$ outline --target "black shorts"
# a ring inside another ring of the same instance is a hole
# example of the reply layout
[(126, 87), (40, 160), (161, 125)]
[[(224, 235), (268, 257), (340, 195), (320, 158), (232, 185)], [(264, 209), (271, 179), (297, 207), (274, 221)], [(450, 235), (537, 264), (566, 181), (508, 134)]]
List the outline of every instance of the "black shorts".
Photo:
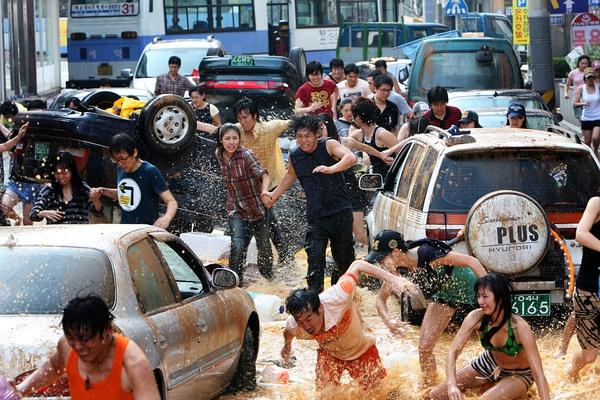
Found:
[(581, 129), (584, 130), (591, 130), (596, 127), (600, 127), (600, 120), (583, 121), (582, 119), (581, 124)]

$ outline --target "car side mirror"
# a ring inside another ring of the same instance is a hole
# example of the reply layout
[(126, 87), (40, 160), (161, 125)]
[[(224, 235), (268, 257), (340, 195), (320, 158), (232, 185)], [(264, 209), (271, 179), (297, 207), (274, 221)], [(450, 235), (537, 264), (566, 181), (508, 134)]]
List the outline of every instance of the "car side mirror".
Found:
[(560, 113), (553, 113), (553, 118), (556, 123), (562, 122), (564, 118), (562, 114)]
[(404, 82), (408, 79), (409, 73), (407, 67), (403, 68), (398, 72), (398, 81), (403, 83)]
[(233, 271), (229, 269), (223, 268), (215, 268), (212, 273), (212, 281), (214, 286), (218, 288), (224, 288), (222, 289), (237, 287), (239, 284), (239, 279), (237, 274)]
[(383, 182), (383, 178), (381, 174), (365, 174), (360, 177), (359, 182), (359, 188), (366, 191), (375, 191), (383, 189), (384, 185)]
[(121, 78), (130, 79), (133, 77), (132, 69), (130, 68), (124, 68), (126, 69), (122, 69), (120, 73), (121, 77)]

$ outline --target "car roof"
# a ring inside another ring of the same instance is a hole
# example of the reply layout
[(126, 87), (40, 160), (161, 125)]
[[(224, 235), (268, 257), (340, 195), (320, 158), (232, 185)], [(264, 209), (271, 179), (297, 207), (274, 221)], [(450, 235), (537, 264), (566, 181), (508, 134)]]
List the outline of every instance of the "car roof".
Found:
[(460, 97), (490, 96), (508, 96), (523, 97), (540, 98), (541, 96), (536, 91), (529, 89), (495, 89), (486, 90), (475, 89), (471, 90), (452, 90), (448, 91), (449, 98)]
[(456, 142), (456, 144), (451, 144), (443, 137), (436, 132), (430, 132), (413, 136), (414, 140), (423, 142), (433, 147), (437, 150), (447, 154), (469, 152), (479, 152), (488, 150), (509, 149), (529, 149), (533, 150), (542, 148), (546, 148), (584, 151), (590, 153), (590, 148), (577, 142), (573, 139), (561, 134), (552, 132), (529, 129), (516, 129), (505, 127), (500, 128), (491, 128), (471, 129), (469, 135), (464, 135), (464, 137), (469, 137), (476, 140), (465, 140), (462, 144), (459, 136), (453, 137), (452, 142)]
[(50, 225), (15, 227), (6, 227), (0, 228), (0, 247), (13, 245), (20, 246), (31, 246), (35, 245), (54, 246), (85, 247), (101, 249), (105, 249), (114, 248), (114, 243), (127, 234), (134, 232), (150, 231), (161, 231), (160, 229), (146, 225), (108, 224), (82, 224), (80, 225)]
[(167, 40), (159, 39), (152, 42), (146, 45), (144, 51), (152, 49), (164, 49), (187, 48), (212, 48), (223, 47), (222, 43), (218, 40), (213, 38), (214, 39), (179, 39)]
[[(495, 107), (497, 108), (488, 108), (476, 109), (476, 112), (480, 115), (486, 114), (487, 115), (500, 115), (498, 114), (506, 115), (507, 109), (505, 108), (501, 108)], [(548, 116), (552, 119), (552, 114), (547, 111), (542, 109), (528, 108), (526, 111), (527, 115), (541, 115)]]
[[(211, 70), (218, 70), (222, 72), (228, 71), (232, 72), (237, 71), (268, 70), (285, 71), (289, 68), (296, 68), (288, 58), (280, 56), (258, 55), (247, 56), (253, 58), (253, 65), (249, 66), (245, 65), (231, 65), (231, 60), (237, 56), (229, 55), (222, 56), (207, 56), (203, 57), (200, 63), (200, 70), (204, 71)], [(201, 73), (201, 80), (203, 77)]]

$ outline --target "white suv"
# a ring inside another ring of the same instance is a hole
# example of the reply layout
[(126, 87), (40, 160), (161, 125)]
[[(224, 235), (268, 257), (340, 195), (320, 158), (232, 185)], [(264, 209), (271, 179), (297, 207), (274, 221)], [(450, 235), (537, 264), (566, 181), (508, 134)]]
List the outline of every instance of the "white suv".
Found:
[[(400, 151), (383, 182), (367, 221), (370, 236), (386, 228), (401, 232), (407, 241), (427, 237), (442, 240), (451, 240), (463, 226), (466, 230), (466, 241), (455, 245), (455, 250), (476, 256), (488, 270), (508, 275), (517, 294), (513, 300), (513, 309), (524, 316), (549, 316), (552, 308), (564, 304), (572, 276), (576, 273), (581, 260), (581, 245), (575, 241), (575, 231), (588, 200), (600, 186), (599, 162), (589, 147), (582, 144), (577, 136), (567, 133), (503, 128), (471, 130), (470, 134), (455, 136), (436, 128), (431, 128), (429, 133), (412, 136)], [(411, 314), (423, 307), (420, 301), (402, 299), (403, 319), (413, 321)], [(360, 187), (375, 189), (378, 185), (377, 176), (364, 175)]]
[(193, 82), (192, 77), (193, 70), (198, 68), (201, 61), (204, 56), (224, 56), (226, 52), (221, 42), (209, 36), (207, 39), (192, 39), (162, 40), (156, 37), (153, 42), (146, 45), (135, 68), (135, 72), (132, 74), (130, 69), (122, 70), (123, 76), (132, 78), (131, 87), (139, 89), (144, 89), (154, 94), (156, 78), (157, 76), (168, 72), (168, 59), (172, 56), (178, 56), (182, 62), (179, 74), (186, 76)]

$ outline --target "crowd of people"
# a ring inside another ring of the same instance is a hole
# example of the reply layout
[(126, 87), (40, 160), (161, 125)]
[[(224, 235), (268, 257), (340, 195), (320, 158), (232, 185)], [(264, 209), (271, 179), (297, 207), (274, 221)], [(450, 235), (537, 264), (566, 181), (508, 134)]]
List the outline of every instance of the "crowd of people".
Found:
[[(478, 113), (449, 105), (445, 87), (431, 87), (426, 100), (409, 107), (396, 79), (387, 72), (385, 61), (379, 61), (367, 81), (358, 78), (358, 67), (333, 58), (330, 75), (324, 76), (322, 64), (314, 61), (307, 64), (307, 81), (297, 90), (293, 119), (262, 121), (256, 102), (243, 97), (233, 108), (238, 123), (222, 123), (218, 109), (206, 101), (203, 89), (179, 78), (177, 57), (171, 57), (169, 73), (157, 78), (157, 93), (189, 90), (197, 120), (197, 131), (215, 135), (218, 145), (215, 153), (227, 188), (228, 231), (231, 237), (229, 267), (238, 273), (241, 286), (248, 286), (244, 280), (247, 250), (252, 237), (256, 238), (259, 271), (266, 280), (275, 278), (271, 240), (275, 246), (279, 264), (294, 264), (294, 254), (284, 237), (285, 229), (296, 229), (282, 224), (273, 206), (297, 180), (304, 191), (306, 202), (307, 287), (292, 291), (285, 302), (290, 315), (284, 330), (283, 360), (291, 360), (293, 338), (317, 340), (316, 391), (338, 384), (345, 369), (366, 390), (373, 390), (387, 373), (381, 362), (374, 337), (362, 320), (353, 296), (363, 273), (384, 281), (377, 296), (376, 310), (392, 334), (403, 334), (403, 325), (390, 316), (386, 303), (391, 294), (420, 293), (429, 301), (419, 336), (419, 358), (427, 399), (461, 399), (465, 390), (475, 390), (491, 399), (521, 398), (534, 383), (542, 400), (550, 396), (534, 334), (526, 320), (511, 312), (511, 285), (503, 275), (488, 273), (477, 258), (453, 251), (445, 242), (429, 239), (406, 242), (400, 233), (393, 231), (376, 232), (367, 260), (355, 260), (355, 240), (368, 245), (363, 216), (369, 201), (359, 189), (353, 169), (360, 159), (375, 172), (385, 175), (395, 155), (409, 136), (424, 133), (429, 125), (444, 129), (471, 129), (480, 127)], [(52, 163), (51, 185), (41, 186), (10, 181), (2, 198), (2, 211), (15, 221), (14, 204), (23, 201), (23, 223), (45, 220), (49, 224), (87, 224), (89, 213), (102, 214), (102, 196), (116, 202), (121, 210), (121, 223), (151, 224), (167, 230), (177, 212), (177, 203), (159, 169), (141, 158), (136, 142), (125, 133), (112, 137), (108, 153), (116, 167), (116, 187), (89, 187), (81, 176), (72, 154), (62, 151)], [(96, 350), (124, 359), (123, 368), (128, 377), (122, 389), (129, 393), (144, 392), (142, 385), (147, 366), (139, 356), (139, 349), (111, 331), (109, 314), (100, 325), (90, 325), (83, 313), (89, 307), (105, 313), (95, 298), (73, 300), (65, 310), (63, 325), (65, 334), (51, 359), (37, 372), (17, 387), (23, 393), (56, 377), (56, 367), (76, 372), (80, 337), (83, 332), (87, 341), (96, 340)], [(595, 360), (600, 344), (600, 306), (597, 263), (600, 259), (600, 197), (592, 198), (577, 230), (577, 239), (585, 248), (574, 301), (574, 327), (582, 350), (574, 355), (569, 377), (576, 380), (582, 367)], [(583, 105), (582, 126), (592, 145), (600, 143), (600, 118), (593, 109), (600, 106), (600, 91), (582, 57), (580, 74), (575, 72), (568, 83), (575, 85), (575, 106)], [(475, 303), (479, 306), (466, 316), (448, 352), (444, 383), (438, 378), (434, 347), (457, 309)], [(461, 369), (456, 371), (457, 358), (474, 331), (478, 334), (484, 352)], [(507, 127), (527, 128), (525, 106), (513, 102), (507, 110)], [(286, 167), (278, 139), (287, 129), (294, 132), (297, 146), (291, 150)], [(25, 123), (13, 138), (0, 145), (0, 151), (8, 151), (18, 143), (29, 127)], [(334, 262), (330, 288), (325, 288), (326, 251), (329, 246)], [(68, 317), (74, 312), (80, 320), (74, 328)], [(76, 391), (89, 384), (78, 377)], [(166, 204), (166, 211), (160, 216), (159, 203)], [(9, 130), (0, 124), (0, 131), (7, 137)], [(88, 361), (79, 353), (83, 367)]]

